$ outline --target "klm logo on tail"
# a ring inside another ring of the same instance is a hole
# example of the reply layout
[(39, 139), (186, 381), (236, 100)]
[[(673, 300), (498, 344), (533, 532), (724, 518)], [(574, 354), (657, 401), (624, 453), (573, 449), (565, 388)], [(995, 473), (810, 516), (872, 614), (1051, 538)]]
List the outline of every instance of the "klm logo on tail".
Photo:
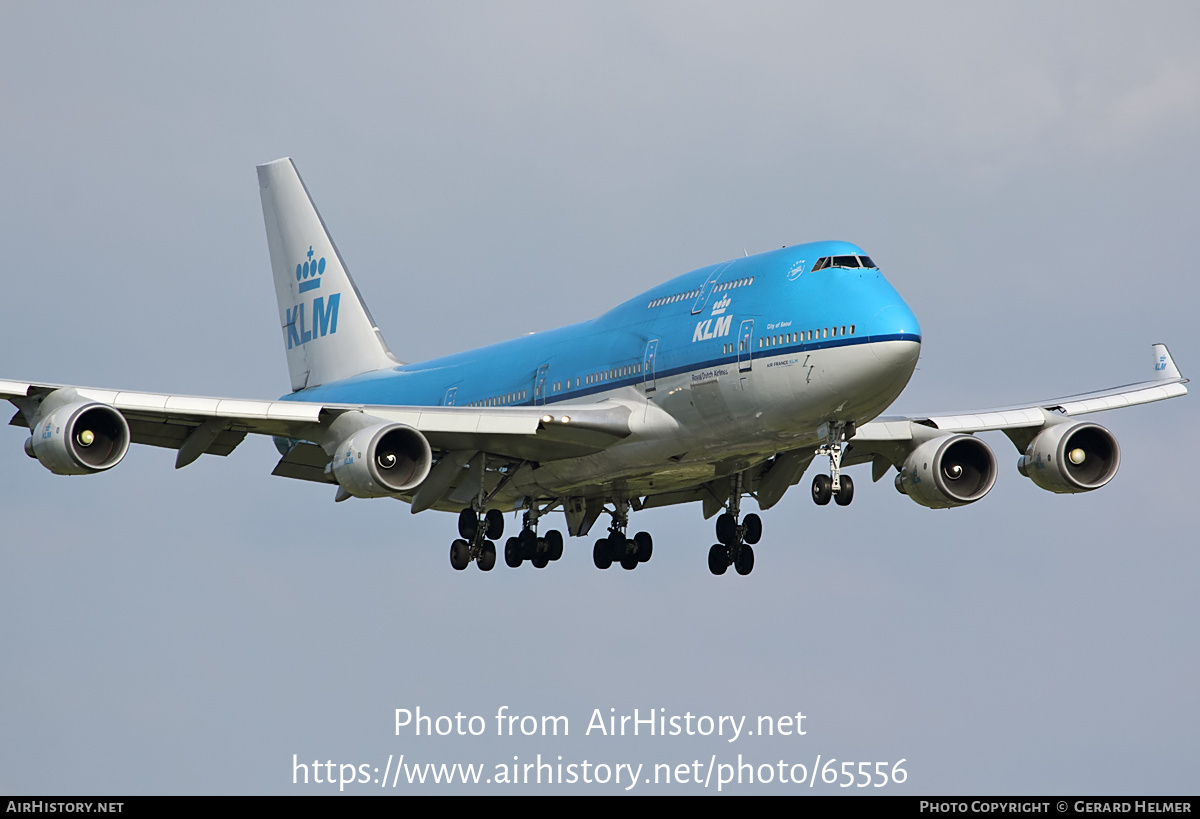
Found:
[(325, 271), (326, 261), (324, 257), (320, 258), (319, 262), (311, 262), (314, 253), (311, 245), (307, 254), (309, 260), (296, 266), (296, 280), (300, 282), (298, 290), (302, 293), (321, 287), (319, 276)]
[[(311, 327), (306, 323), (306, 302), (301, 302), (293, 308), (285, 308), (287, 337), (287, 350), (305, 344), (313, 340), (336, 332), (340, 293), (330, 294), (327, 302), (325, 296), (318, 296), (310, 302)], [(320, 288), (327, 260), (323, 257), (313, 262), (314, 251), (311, 245), (307, 254), (308, 260), (296, 266), (296, 276), (299, 294)]]

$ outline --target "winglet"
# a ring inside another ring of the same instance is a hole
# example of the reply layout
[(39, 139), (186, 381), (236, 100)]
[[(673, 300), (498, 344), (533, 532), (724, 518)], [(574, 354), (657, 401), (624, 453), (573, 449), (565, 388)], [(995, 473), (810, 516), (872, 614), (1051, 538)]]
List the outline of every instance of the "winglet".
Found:
[(1153, 345), (1155, 380), (1170, 380), (1174, 381), (1183, 380), (1182, 376), (1165, 344), (1157, 343)]

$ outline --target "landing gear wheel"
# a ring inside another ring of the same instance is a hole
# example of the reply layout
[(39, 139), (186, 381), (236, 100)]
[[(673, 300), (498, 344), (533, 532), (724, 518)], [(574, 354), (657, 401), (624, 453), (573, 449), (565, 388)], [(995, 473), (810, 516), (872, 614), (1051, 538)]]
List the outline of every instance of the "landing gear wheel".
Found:
[(458, 530), (460, 537), (469, 542), (473, 542), (478, 530), (478, 517), (476, 513), (473, 509), (468, 508), (461, 510), (458, 521)]
[(637, 546), (636, 551), (637, 560), (640, 562), (647, 562), (652, 555), (653, 545), (652, 538), (650, 534), (646, 532), (639, 532), (634, 536), (634, 541)]
[(549, 560), (556, 561), (562, 557), (563, 551), (563, 538), (561, 533), (557, 530), (550, 530), (546, 532), (545, 538)]
[(516, 537), (510, 537), (506, 542), (504, 553), (505, 563), (511, 568), (519, 568), (523, 561), (523, 558), (521, 554), (519, 542)]
[(544, 550), (541, 550), (532, 558), (531, 562), (535, 568), (542, 569), (546, 567), (550, 561), (550, 558)]
[(710, 570), (714, 575), (723, 575), (729, 566), (729, 551), (728, 547), (722, 544), (714, 544), (710, 549), (708, 558), (708, 562)]
[(743, 523), (744, 532), (743, 537), (746, 544), (756, 544), (760, 541), (762, 532), (762, 523), (759, 516), (752, 513), (745, 517)]
[(497, 554), (495, 544), (490, 541), (485, 541), (482, 547), (481, 552), (477, 560), (477, 564), (480, 570), (485, 571), (490, 571), (495, 565)]
[(628, 554), (621, 558), (620, 565), (627, 570), (633, 570), (640, 564), (636, 554)]
[(814, 502), (818, 505), (827, 505), (832, 497), (832, 479), (827, 475), (819, 474), (814, 477), (812, 487), (812, 493)]
[(524, 559), (531, 559), (535, 556), (537, 549), (537, 538), (535, 533), (530, 529), (523, 529), (517, 538), (519, 545), (521, 557)]
[(737, 573), (744, 576), (750, 574), (754, 565), (754, 553), (752, 548), (748, 545), (743, 545), (739, 551), (738, 557), (735, 562), (735, 568)]
[(605, 539), (599, 539), (594, 546), (593, 555), (594, 564), (599, 569), (603, 570), (609, 568), (612, 563), (612, 556), (608, 541)]
[(450, 559), (452, 567), (456, 570), (464, 570), (470, 561), (470, 548), (466, 540), (458, 539), (452, 542), (450, 553)]
[(835, 503), (840, 506), (847, 506), (852, 502), (854, 491), (854, 485), (852, 479), (848, 476), (843, 475), (840, 479), (840, 488), (838, 492), (834, 497)]
[(718, 517), (716, 524), (716, 535), (719, 542), (727, 546), (731, 546), (736, 543), (737, 535), (737, 520), (731, 513), (724, 513)]
[(485, 523), (486, 537), (491, 540), (497, 540), (502, 536), (504, 528), (504, 520), (503, 513), (499, 510), (493, 509), (486, 512), (485, 519)]

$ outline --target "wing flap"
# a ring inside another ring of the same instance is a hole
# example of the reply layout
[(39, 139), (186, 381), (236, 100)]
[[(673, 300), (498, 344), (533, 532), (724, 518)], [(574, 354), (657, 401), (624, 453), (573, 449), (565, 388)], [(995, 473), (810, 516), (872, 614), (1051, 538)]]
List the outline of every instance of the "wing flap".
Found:
[(319, 446), (301, 442), (293, 446), (276, 465), (271, 475), (323, 483), (334, 483), (333, 477), (324, 470), (331, 457)]
[[(129, 424), (131, 441), (134, 443), (179, 450), (196, 427), (175, 422), (126, 418)], [(246, 432), (225, 429), (217, 433), (213, 441), (198, 454), (209, 454), (227, 456), (245, 439)]]

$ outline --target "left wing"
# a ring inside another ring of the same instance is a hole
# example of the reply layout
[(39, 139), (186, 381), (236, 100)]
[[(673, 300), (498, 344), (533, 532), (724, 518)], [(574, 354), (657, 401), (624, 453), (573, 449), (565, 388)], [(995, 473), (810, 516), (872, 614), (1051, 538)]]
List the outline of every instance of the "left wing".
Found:
[(202, 454), (227, 455), (250, 433), (273, 436), (283, 456), (273, 475), (340, 484), (348, 496), (374, 497), (406, 493), (418, 487), (444, 460), (461, 468), (466, 459), (480, 452), (510, 460), (543, 462), (595, 453), (630, 435), (630, 408), (614, 400), (566, 407), (525, 406), (497, 408), (375, 406), (183, 396), (0, 380), (0, 398), (9, 400), (19, 410), (9, 423), (31, 429), (25, 451), (57, 474), (92, 474), (119, 464), (131, 442), (177, 449), (176, 469), (192, 463)]
[(1063, 493), (1090, 491), (1104, 485), (1116, 474), (1121, 452), (1115, 439), (1105, 428), (1091, 422), (1072, 422), (1073, 416), (1168, 399), (1186, 394), (1185, 380), (1164, 344), (1154, 344), (1154, 378), (1125, 386), (1027, 404), (968, 413), (884, 417), (858, 427), (848, 442), (851, 448), (845, 463), (873, 461), (873, 479), (877, 481), (894, 465), (899, 471), (895, 485), (920, 504), (937, 508), (962, 505), (979, 499), (989, 491), (996, 477), (995, 457), (985, 443), (971, 436), (976, 432), (1002, 430), (1023, 455), (1017, 468), (1045, 490)]

